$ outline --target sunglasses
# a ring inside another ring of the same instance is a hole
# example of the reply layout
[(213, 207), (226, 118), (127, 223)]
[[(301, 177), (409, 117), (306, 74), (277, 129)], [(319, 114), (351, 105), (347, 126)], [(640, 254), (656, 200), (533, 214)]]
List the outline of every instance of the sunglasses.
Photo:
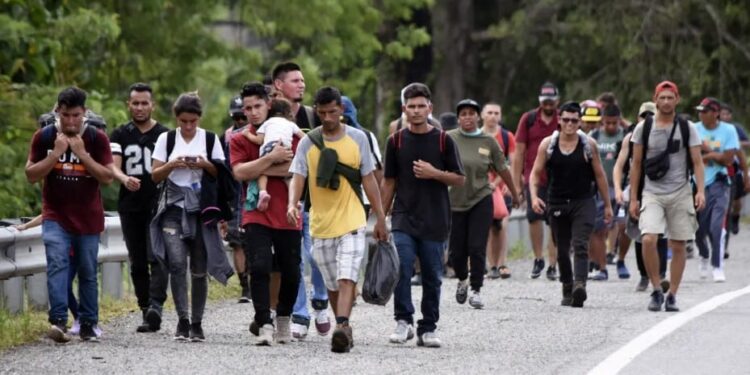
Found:
[(577, 125), (580, 121), (580, 119), (574, 118), (569, 118), (561, 117), (560, 120), (561, 123), (570, 123), (573, 125)]

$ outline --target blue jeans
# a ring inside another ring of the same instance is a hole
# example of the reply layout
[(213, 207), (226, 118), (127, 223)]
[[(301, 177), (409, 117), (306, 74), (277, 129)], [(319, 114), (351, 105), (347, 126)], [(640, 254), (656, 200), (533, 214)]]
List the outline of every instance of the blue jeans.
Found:
[(97, 263), (99, 240), (99, 234), (84, 235), (70, 234), (55, 221), (44, 220), (42, 227), (47, 263), (47, 285), (50, 304), (49, 315), (49, 322), (66, 324), (68, 315), (69, 269), (71, 265), (70, 251), (72, 246), (75, 255), (73, 261), (77, 269), (79, 284), (79, 320), (83, 323), (97, 324), (98, 320), (98, 296)]
[(311, 279), (313, 286), (312, 307), (316, 310), (327, 310), (328, 300), (327, 290), (324, 283), (323, 278), (318, 267), (312, 258), (312, 244), (309, 229), (309, 212), (303, 212), (302, 247), (302, 255), (300, 265), (300, 282), (296, 301), (293, 310), (293, 319), (296, 323), (303, 324), (309, 323), (310, 315), (307, 305), (307, 298), (306, 287), (304, 279), (304, 269), (305, 263), (309, 263), (311, 267)]
[(713, 267), (720, 268), (723, 264), (723, 257), (722, 230), (724, 227), (724, 222), (730, 202), (730, 186), (724, 181), (717, 180), (705, 188), (705, 199), (706, 205), (704, 209), (698, 213), (699, 228), (696, 234), (696, 244), (699, 249), (700, 256), (705, 259), (709, 258), (709, 242), (711, 249), (711, 263)]
[(417, 334), (421, 335), (427, 332), (433, 332), (436, 328), (436, 324), (439, 319), (439, 307), (443, 270), (443, 257), (445, 246), (445, 241), (428, 241), (420, 239), (400, 231), (392, 231), (393, 237), (400, 261), (400, 272), (399, 281), (394, 292), (394, 312), (395, 320), (403, 320), (413, 325), (413, 317), (415, 310), (412, 302), (411, 289), (411, 279), (414, 272), (415, 258), (419, 257), (422, 279), (422, 295), (421, 310), (423, 318), (417, 322)]

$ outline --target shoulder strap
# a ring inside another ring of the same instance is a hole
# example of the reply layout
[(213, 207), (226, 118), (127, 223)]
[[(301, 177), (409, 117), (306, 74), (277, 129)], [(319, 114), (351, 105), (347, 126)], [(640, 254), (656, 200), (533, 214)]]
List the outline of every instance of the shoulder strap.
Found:
[(174, 148), (176, 139), (176, 130), (172, 130), (168, 131), (167, 136), (167, 151), (166, 155), (168, 160)]
[(643, 131), (641, 137), (643, 150), (642, 153), (641, 165), (642, 165), (640, 177), (639, 188), (637, 193), (637, 197), (639, 201), (641, 200), (645, 182), (645, 170), (643, 162), (647, 158), (648, 144), (650, 135), (653, 124), (653, 116), (648, 116), (644, 122)]
[(686, 156), (687, 173), (688, 179), (693, 173), (693, 162), (692, 158), (690, 154), (690, 131), (688, 122), (684, 118), (676, 117), (680, 128), (681, 136), (685, 150)]
[(373, 134), (369, 131), (362, 129), (365, 134), (367, 138), (369, 145), (370, 151), (375, 161), (376, 167), (378, 169), (382, 169), (383, 167), (380, 160), (377, 156), (374, 145), (372, 141)]
[(598, 128), (591, 133), (591, 137), (595, 139), (597, 142), (599, 141), (600, 131)]
[(508, 158), (509, 154), (509, 136), (508, 131), (502, 128), (501, 129), (501, 136), (503, 143), (503, 152), (506, 159)]
[(42, 128), (41, 133), (41, 139), (43, 143), (43, 144), (54, 143), (54, 139), (57, 133), (57, 129), (53, 123), (50, 124), (46, 125)]
[(527, 130), (533, 126), (536, 120), (537, 114), (536, 110), (532, 110), (527, 112), (526, 121)]
[[(205, 139), (207, 158), (210, 161), (212, 158), (213, 152), (213, 148), (215, 143), (216, 135), (210, 131), (206, 130), (205, 133)], [(222, 148), (222, 152), (223, 154), (223, 150)]]
[(445, 149), (445, 144), (446, 132), (442, 130), (440, 130), (439, 141), (439, 148), (440, 154), (443, 154)]
[(313, 129), (315, 128), (314, 119), (314, 113), (312, 108), (308, 106), (303, 106), (304, 110), (305, 110), (308, 122), (309, 129)]

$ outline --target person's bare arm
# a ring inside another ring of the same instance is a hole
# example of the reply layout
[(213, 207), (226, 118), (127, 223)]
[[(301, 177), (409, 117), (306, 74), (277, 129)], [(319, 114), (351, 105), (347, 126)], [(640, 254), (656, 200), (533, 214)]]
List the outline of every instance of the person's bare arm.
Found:
[[(640, 207), (640, 203), (638, 199), (638, 194), (640, 187), (640, 181), (642, 173), (643, 145), (635, 143), (633, 145), (633, 152), (630, 171), (630, 205), (629, 212), (631, 217), (635, 219), (639, 219)], [(702, 165), (702, 161), (697, 162)]]
[(384, 178), (380, 184), (381, 190), (383, 208), (386, 216), (389, 215), (392, 208), (393, 202), (395, 195), (395, 190), (397, 186), (397, 180), (394, 178)]
[(111, 170), (112, 170), (114, 179), (120, 182), (124, 187), (130, 191), (136, 191), (140, 189), (141, 185), (141, 181), (138, 177), (130, 176), (126, 175), (122, 170), (122, 155), (113, 155), (113, 162)]
[(713, 151), (702, 155), (702, 160), (705, 162), (709, 161), (713, 161), (721, 165), (726, 166), (731, 166), (736, 150), (727, 150), (722, 152)]
[(37, 162), (32, 162), (28, 159), (25, 168), (25, 172), (28, 182), (35, 183), (41, 180), (50, 173), (59, 159), (66, 151), (69, 146), (68, 138), (62, 133), (57, 133), (54, 143), (54, 149), (45, 158)]
[(187, 165), (182, 158), (176, 158), (166, 163), (156, 159), (152, 159), (152, 179), (156, 184), (166, 179), (173, 170), (179, 168), (187, 168)]
[(373, 232), (373, 236), (376, 240), (383, 241), (387, 241), (388, 237), (385, 220), (385, 216), (382, 205), (380, 192), (375, 177), (373, 173), (370, 173), (362, 177), (362, 186), (371, 206), (372, 210), (376, 216), (376, 223)]
[(84, 165), (89, 173), (100, 183), (106, 185), (110, 184), (113, 180), (112, 164), (104, 165), (99, 163), (86, 151), (84, 141), (80, 135), (76, 135), (75, 137), (68, 137), (68, 140), (71, 150)]
[(232, 169), (235, 178), (239, 181), (248, 181), (256, 179), (261, 175), (280, 177), (288, 176), (289, 166), (278, 163), (290, 162), (295, 154), (292, 151), (280, 144), (276, 144), (271, 152), (255, 160), (244, 163), (235, 164)]
[(512, 199), (513, 208), (518, 208), (520, 205), (520, 199), (519, 194), (510, 171), (508, 168), (498, 172), (498, 176), (504, 181), (505, 185), (510, 191)]
[(297, 226), (300, 215), (299, 209), (301, 197), (306, 177), (295, 173), (292, 178), (289, 185), (288, 196), (287, 221), (292, 225)]
[(627, 134), (624, 138), (622, 142), (622, 146), (617, 158), (615, 164), (613, 168), (613, 182), (615, 194), (615, 199), (617, 203), (621, 205), (624, 200), (623, 194), (622, 185), (623, 170), (628, 157), (629, 147), (631, 134)]
[(252, 134), (247, 128), (243, 130), (241, 134), (251, 142), (257, 145), (262, 145), (264, 141), (265, 136), (264, 133), (262, 133)]
[(41, 214), (39, 215), (38, 215), (28, 222), (22, 224), (14, 225), (13, 227), (18, 230), (22, 231), (41, 225), (43, 221), (43, 215)]
[(418, 160), (413, 162), (413, 169), (415, 176), (419, 179), (433, 179), (449, 186), (454, 186), (463, 185), (465, 178), (464, 176), (454, 172), (445, 171), (437, 169), (428, 162), (422, 160)]
[(693, 164), (693, 170), (694, 178), (697, 189), (694, 199), (695, 203), (695, 207), (697, 211), (701, 211), (705, 206), (705, 192), (704, 167), (701, 156), (700, 146), (694, 146), (689, 149)]
[[(530, 175), (529, 188), (529, 193), (531, 197), (527, 197), (527, 199), (531, 199), (532, 204), (532, 208), (537, 214), (542, 214), (547, 204), (538, 197), (538, 184), (541, 179), (547, 160), (546, 150), (549, 146), (550, 138), (546, 137), (541, 143), (538, 149), (534, 164)], [(518, 149), (518, 143), (517, 145), (517, 151)]]
[[(526, 151), (526, 143), (517, 141), (516, 144), (515, 152), (512, 159), (511, 158), (512, 174), (513, 180), (516, 185), (516, 189), (519, 193), (521, 203), (526, 198), (523, 195), (523, 179), (522, 174), (525, 160), (524, 155)], [(528, 185), (531, 185), (530, 181)]]
[(589, 138), (588, 140), (592, 151), (592, 158), (591, 163), (600, 197), (604, 204), (605, 209), (604, 214), (604, 222), (609, 223), (613, 216), (613, 210), (611, 205), (611, 201), (609, 196), (607, 178), (601, 162), (598, 146), (594, 140)]

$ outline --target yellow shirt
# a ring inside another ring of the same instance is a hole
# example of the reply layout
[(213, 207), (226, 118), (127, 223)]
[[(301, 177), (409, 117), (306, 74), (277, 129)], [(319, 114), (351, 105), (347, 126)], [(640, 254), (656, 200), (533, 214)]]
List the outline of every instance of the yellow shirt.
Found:
[[(312, 237), (322, 239), (336, 238), (366, 226), (366, 216), (360, 201), (347, 179), (343, 176), (339, 176), (340, 180), (339, 188), (335, 190), (318, 187), (316, 183), (317, 171), (320, 151), (306, 136), (300, 143), (290, 169), (292, 173), (299, 174), (307, 177), (311, 204), (310, 215), (310, 230)], [(336, 150), (339, 162), (346, 165), (359, 170), (362, 176), (370, 174), (374, 169), (374, 165), (365, 133), (357, 129), (347, 126), (345, 133), (339, 140), (324, 140), (325, 147)]]

